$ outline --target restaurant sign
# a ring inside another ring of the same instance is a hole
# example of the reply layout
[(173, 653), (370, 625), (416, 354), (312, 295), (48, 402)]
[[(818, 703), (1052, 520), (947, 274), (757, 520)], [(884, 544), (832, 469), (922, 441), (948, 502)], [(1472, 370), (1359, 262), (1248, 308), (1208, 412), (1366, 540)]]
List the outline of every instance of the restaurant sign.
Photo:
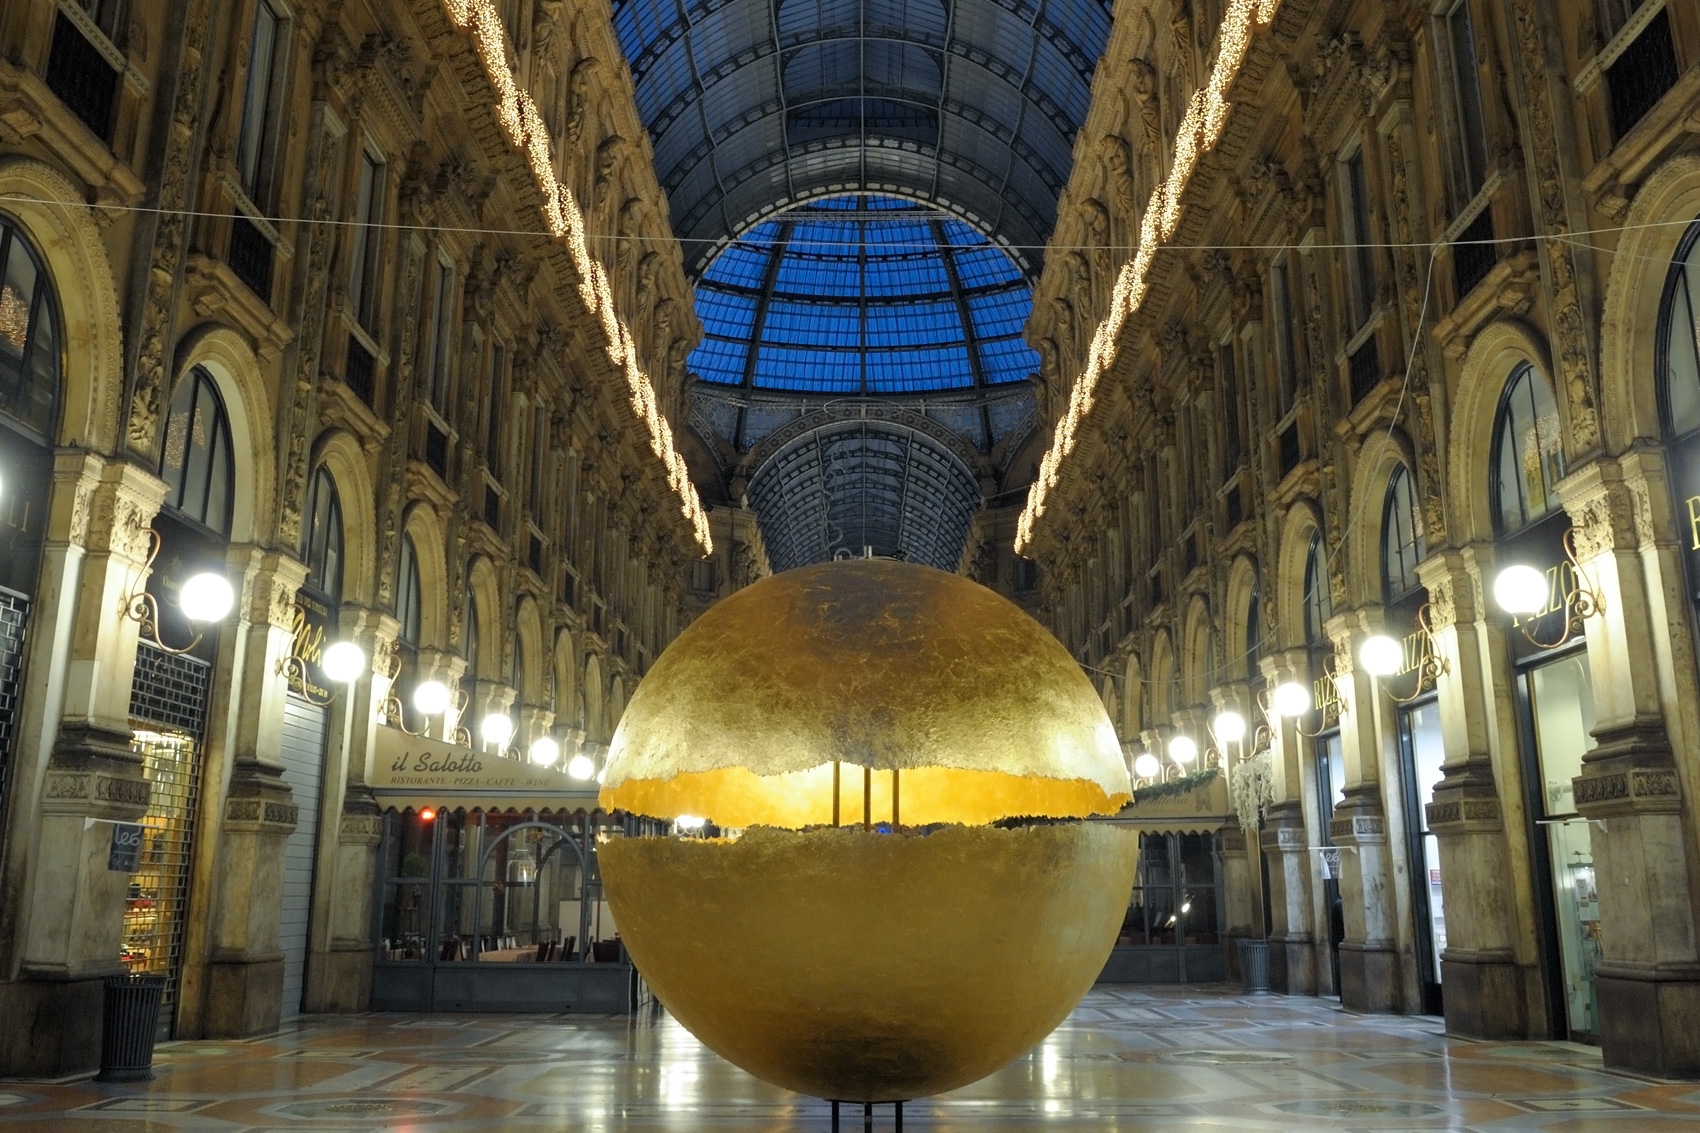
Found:
[(523, 758), (517, 759), (475, 750), (430, 737), (414, 736), (390, 725), (378, 727), (370, 785), (375, 789), (399, 789), (414, 793), (557, 792), (583, 793), (587, 788), (553, 767), (538, 766)]
[(331, 613), (328, 607), (304, 592), (297, 591), (291, 633), (291, 658), (296, 662), (288, 668), (288, 684), (292, 692), (316, 703), (325, 703), (333, 695), (321, 666), (328, 632), (331, 622)]

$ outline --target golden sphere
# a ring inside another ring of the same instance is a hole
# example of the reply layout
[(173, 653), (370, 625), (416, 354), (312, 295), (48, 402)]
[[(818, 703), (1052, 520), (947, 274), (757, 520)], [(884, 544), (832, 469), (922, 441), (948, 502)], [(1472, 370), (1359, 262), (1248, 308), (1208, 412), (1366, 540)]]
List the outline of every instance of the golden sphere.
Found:
[(1079, 820), (1121, 808), (1130, 786), (1109, 718), (1091, 685), (1057, 641), (1012, 603), (962, 577), (907, 563), (855, 560), (803, 568), (762, 580), (713, 607), (670, 646), (635, 691), (612, 742), (601, 804), (650, 817), (698, 816), (741, 835), (721, 838), (613, 838), (598, 852), (609, 901), (627, 950), (662, 1002), (706, 1045), (760, 1078), (803, 1093), (849, 1101), (901, 1100), (960, 1087), (992, 1072), (1053, 1030), (1092, 983), (1109, 953), (1131, 890), (1137, 840), (1129, 830)]

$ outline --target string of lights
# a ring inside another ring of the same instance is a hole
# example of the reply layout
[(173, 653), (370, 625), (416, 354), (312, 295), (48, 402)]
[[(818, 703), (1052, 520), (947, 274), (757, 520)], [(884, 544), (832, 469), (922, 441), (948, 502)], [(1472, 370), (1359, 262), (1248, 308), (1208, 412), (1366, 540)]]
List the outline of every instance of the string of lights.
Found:
[(1221, 28), (1221, 49), (1207, 84), (1195, 92), (1176, 136), (1174, 159), (1167, 178), (1153, 190), (1142, 219), (1137, 248), (1118, 274), (1106, 315), (1094, 331), (1085, 366), (1072, 385), (1066, 414), (1059, 420), (1018, 523), (1014, 549), (1021, 554), (1031, 546), (1035, 524), (1044, 514), (1046, 498), (1059, 479), (1062, 462), (1074, 450), (1080, 426), (1092, 409), (1097, 383), (1112, 364), (1122, 327), (1140, 308), (1148, 290), (1150, 270), (1158, 249), (1171, 239), (1179, 224), (1184, 194), (1201, 158), (1218, 144), (1231, 108), (1224, 95), (1242, 67), (1254, 32), (1270, 25), (1280, 0), (1233, 0)]
[(510, 144), (525, 157), (543, 201), (542, 213), (545, 226), (554, 238), (564, 239), (579, 279), (579, 295), (587, 311), (602, 323), (607, 354), (613, 365), (623, 367), (633, 411), (648, 428), (651, 450), (665, 464), (669, 486), (679, 499), (681, 515), (691, 524), (696, 541), (706, 557), (714, 552), (706, 515), (675, 443), (672, 427), (660, 409), (652, 382), (639, 364), (631, 332), (617, 312), (605, 267), (589, 252), (583, 214), (570, 190), (556, 178), (554, 154), (546, 125), (531, 94), (519, 86), (509, 65), (506, 32), (493, 0), (441, 0), (447, 16), (456, 29), (469, 37), (496, 95), (496, 116)]

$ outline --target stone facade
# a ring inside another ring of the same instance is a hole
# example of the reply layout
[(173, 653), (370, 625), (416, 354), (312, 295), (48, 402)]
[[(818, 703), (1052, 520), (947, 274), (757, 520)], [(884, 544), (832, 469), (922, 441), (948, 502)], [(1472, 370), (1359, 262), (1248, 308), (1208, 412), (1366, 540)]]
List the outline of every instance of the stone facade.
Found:
[[(1028, 338), (1046, 359), (1040, 409), (1073, 438), (1024, 549), (1038, 564), (1041, 615), (1106, 691), (1130, 749), (1156, 745), (1291, 679), (1333, 702), (1295, 721), (1253, 711), (1278, 769), (1263, 832), (1280, 991), (1332, 991), (1332, 951), (1348, 1010), (1444, 1010), (1449, 1030), (1479, 1037), (1581, 1036), (1602, 1042), (1608, 1064), (1659, 1074), (1700, 1075), (1696, 1013), (1697, 718), (1691, 514), (1673, 456), (1685, 433), (1669, 416), (1667, 343), (1694, 337), (1669, 299), (1700, 214), (1700, 15), (1690, 6), (1474, 0), (1448, 5), (1290, 0), (1259, 6), (1245, 60), (1226, 89), (1227, 126), (1186, 182), (1173, 235), (1152, 263), (1141, 303), (1127, 311), (1088, 412), (1063, 419), (1095, 328), (1116, 301), (1107, 284), (1140, 239), (1143, 204), (1172, 170), (1189, 97), (1221, 56), (1224, 4), (1121, 0), (1036, 300)], [(1593, 728), (1580, 776), (1541, 785), (1540, 710), (1529, 708), (1540, 652), (1569, 621), (1563, 646), (1587, 662)], [(1567, 1010), (1577, 992), (1546, 843), (1552, 824), (1589, 828), (1598, 913), (1583, 915), (1597, 1012), (1585, 1027)], [(1531, 372), (1553, 408), (1533, 430), (1547, 525), (1502, 510), (1525, 453), (1501, 460), (1506, 391)], [(1530, 557), (1567, 577), (1558, 615), (1519, 623), (1493, 597), (1498, 568)], [(1406, 640), (1404, 672), (1378, 679), (1359, 658), (1362, 641), (1380, 631)], [(1336, 846), (1345, 939), (1331, 949), (1319, 847)], [(1443, 753), (1436, 783), (1412, 783), (1417, 728), (1432, 728)], [(1444, 941), (1425, 935), (1444, 892)], [(1562, 528), (1573, 527), (1574, 562), (1557, 549)], [(1538, 555), (1523, 530), (1553, 535)]]
[[(157, 799), (127, 711), (142, 624), (120, 615), (138, 594), (156, 515), (182, 503), (168, 472), (184, 443), (167, 435), (174, 399), (193, 373), (210, 380), (228, 423), (230, 500), (216, 527), (236, 608), (207, 632), (208, 692), (199, 730), (199, 782), (170, 1030), (179, 1037), (243, 1036), (275, 1029), (283, 1005), (279, 915), (284, 845), (305, 817), (286, 777), (280, 748), (298, 588), (333, 597), (326, 637), (353, 641), (380, 664), (331, 700), (321, 781), (303, 1005), (309, 1010), (364, 1009), (371, 970), (370, 912), (379, 808), (365, 782), (396, 640), (411, 633), (412, 676), (468, 677), (476, 707), (512, 712), (518, 748), (554, 729), (569, 754), (606, 745), (624, 698), (690, 615), (694, 563), (706, 549), (684, 514), (696, 496), (666, 460), (665, 419), (680, 417), (686, 355), (701, 333), (605, 7), (548, 0), (509, 2), (499, 48), (453, 4), (236, 1), (101, 6), (102, 24), (76, 4), (21, 0), (0, 10), (0, 219), (34, 250), (50, 281), (62, 334), (40, 580), (29, 609), (20, 696), (9, 722), (0, 855), (0, 1015), (16, 1022), (0, 1040), (0, 1074), (61, 1075), (91, 1069), (99, 1054), (100, 978), (119, 971), (127, 874), (106, 868), (111, 823), (137, 821)], [(338, 578), (310, 577), (312, 486), (324, 470), (340, 505)], [(518, 150), (498, 100), (504, 73), (525, 93), (546, 134)], [(544, 200), (539, 161), (578, 204), (585, 244), (550, 235), (564, 200)], [(396, 587), (405, 541), (420, 588), (405, 622)], [(723, 548), (749, 574), (765, 560), (732, 537)], [(612, 302), (601, 303), (580, 252), (594, 259)]]

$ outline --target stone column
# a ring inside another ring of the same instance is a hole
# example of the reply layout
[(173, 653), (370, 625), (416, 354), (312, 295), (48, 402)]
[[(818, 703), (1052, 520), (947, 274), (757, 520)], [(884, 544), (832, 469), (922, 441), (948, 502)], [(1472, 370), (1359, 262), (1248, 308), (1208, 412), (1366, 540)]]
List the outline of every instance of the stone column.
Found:
[(242, 563), (247, 578), (236, 630), (245, 646), (237, 651), (230, 710), (236, 712), (230, 774), (218, 844), (200, 1032), (208, 1037), (245, 1037), (275, 1030), (281, 1014), (283, 956), (278, 944), (286, 843), (298, 823), (299, 810), (282, 775), (282, 726), (288, 679), (280, 669), (292, 651), (295, 595), (308, 569), (292, 556), (249, 548), (232, 548), (232, 570)]
[[(1685, 589), (1670, 533), (1678, 528), (1667, 509), (1663, 470), (1656, 454), (1632, 453), (1618, 460), (1599, 459), (1561, 482), (1561, 498), (1575, 522), (1578, 563), (1599, 607), (1585, 623), (1595, 699), (1597, 747), (1586, 756), (1574, 787), (1577, 810), (1594, 821), (1591, 836), (1601, 913), (1603, 958), (1595, 973), (1606, 1065), (1666, 1077), (1700, 1075), (1700, 955), (1696, 942), (1692, 811), (1684, 806), (1682, 776), (1673, 749), (1666, 711), (1684, 729), (1693, 707), (1677, 703), (1677, 687), (1692, 694), (1693, 660), (1680, 611)], [(1669, 701), (1661, 693), (1666, 678), (1671, 682)], [(1680, 678), (1673, 657), (1684, 658)]]
[(1340, 878), (1345, 934), (1339, 949), (1342, 1007), (1364, 1012), (1395, 1012), (1402, 1002), (1396, 899), (1391, 889), (1393, 874), (1380, 781), (1380, 734), (1375, 706), (1378, 691), (1374, 680), (1356, 664), (1355, 644), (1371, 633), (1380, 632), (1379, 612), (1349, 611), (1331, 618), (1326, 630), (1336, 646), (1337, 682), (1342, 702), (1340, 725), (1346, 784), (1343, 800), (1335, 809), (1330, 828), (1331, 841), (1340, 849)]
[[(382, 829), (381, 807), (368, 786), (369, 762), (375, 746), (382, 703), (389, 693), (390, 676), (369, 670), (332, 704), (323, 793), (323, 815), (316, 854), (316, 870), (303, 1007), (309, 1012), (348, 1012), (365, 1010), (369, 1004), (375, 943), (372, 939), (372, 907), (377, 879), (377, 851)], [(391, 614), (344, 604), (339, 614), (342, 637), (359, 645), (371, 658), (387, 657), (400, 627)]]
[[(1508, 848), (1491, 747), (1496, 728), (1493, 690), (1508, 694), (1502, 683), (1509, 664), (1503, 649), (1484, 652), (1482, 638), (1487, 632), (1480, 601), (1482, 569), (1493, 570), (1492, 548), (1472, 546), (1467, 553), (1448, 551), (1430, 555), (1417, 569), (1429, 596), (1435, 656), (1444, 670), (1436, 677), (1445, 757), (1442, 778), (1427, 809), (1427, 819), (1439, 845), (1447, 943), (1441, 959), (1447, 1032), (1478, 1038), (1523, 1038), (1531, 1035), (1526, 998), (1532, 989), (1539, 995), (1539, 972), (1518, 965), (1516, 952), (1519, 935), (1517, 876)], [(1490, 655), (1501, 663), (1491, 670), (1483, 662)]]
[[(1304, 742), (1294, 722), (1272, 715), (1265, 723), (1269, 729), (1273, 794), (1259, 842), (1269, 866), (1271, 925), (1271, 988), (1279, 993), (1317, 995), (1317, 938), (1312, 930), (1314, 857), (1304, 815), (1305, 779), (1301, 754)], [(1303, 651), (1295, 651), (1263, 659), (1262, 666), (1269, 689), (1290, 680), (1308, 684), (1308, 660)]]
[[(515, 741), (521, 751), (529, 753), (530, 744), (539, 737), (549, 734), (554, 721), (554, 713), (549, 709), (535, 705), (523, 704), (519, 708)], [(567, 758), (564, 746), (561, 759)]]
[[(1226, 970), (1231, 980), (1238, 980), (1242, 977), (1238, 944), (1240, 939), (1261, 937), (1260, 926), (1254, 926), (1255, 907), (1252, 902), (1255, 855), (1248, 853), (1248, 839), (1244, 830), (1235, 821), (1223, 827), (1218, 836), (1218, 850), (1222, 867), (1223, 904), (1225, 922), (1224, 945), (1226, 952)], [(1255, 834), (1250, 841), (1255, 844)]]
[(165, 484), (136, 465), (64, 449), (55, 459), (40, 582), (30, 613), (27, 671), (18, 708), (5, 898), (11, 916), (0, 917), (7, 958), (6, 982), (0, 982), (0, 1034), (0, 1076), (56, 1077), (88, 1071), (98, 1066), (103, 977), (124, 972), (119, 957), (129, 873), (107, 868), (114, 822), (136, 822), (145, 811), (151, 793), (139, 758), (130, 751), (129, 694), (140, 624), (123, 613), (142, 588), (149, 526), (164, 496)]

